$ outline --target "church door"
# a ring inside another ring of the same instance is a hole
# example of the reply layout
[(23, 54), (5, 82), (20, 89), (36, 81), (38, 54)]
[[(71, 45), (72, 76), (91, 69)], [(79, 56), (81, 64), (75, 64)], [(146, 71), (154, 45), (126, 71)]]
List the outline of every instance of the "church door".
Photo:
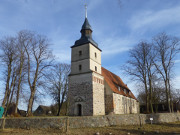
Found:
[(81, 116), (82, 114), (82, 105), (80, 104), (79, 103), (77, 108), (78, 114), (78, 116)]

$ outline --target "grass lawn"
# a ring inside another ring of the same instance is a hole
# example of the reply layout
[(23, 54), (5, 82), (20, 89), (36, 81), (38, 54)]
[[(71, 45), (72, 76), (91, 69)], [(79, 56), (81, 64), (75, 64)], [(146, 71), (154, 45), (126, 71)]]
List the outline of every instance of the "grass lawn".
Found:
[(24, 135), (28, 134), (37, 135), (58, 135), (94, 135), (98, 133), (100, 134), (98, 135), (144, 135), (142, 134), (147, 135), (180, 135), (180, 122), (177, 122), (173, 123), (155, 124), (152, 125), (148, 124), (141, 126), (143, 127), (137, 126), (116, 126), (112, 127), (94, 128), (90, 128), (72, 129), (68, 129), (70, 130), (66, 133), (64, 133), (60, 130), (56, 129), (32, 129), (28, 130), (22, 129), (5, 129), (4, 131), (0, 130), (0, 135)]

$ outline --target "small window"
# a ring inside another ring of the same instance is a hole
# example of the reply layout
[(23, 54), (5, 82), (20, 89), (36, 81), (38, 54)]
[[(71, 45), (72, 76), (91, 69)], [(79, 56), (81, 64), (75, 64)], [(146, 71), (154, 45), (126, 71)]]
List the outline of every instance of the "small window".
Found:
[(80, 66), (79, 64), (79, 70), (83, 69), (82, 68), (81, 64)]
[(126, 89), (124, 89), (124, 93), (127, 94), (126, 91)]
[(97, 55), (95, 51), (95, 58), (97, 58)]
[(120, 92), (120, 87), (118, 85), (118, 89)]
[(79, 56), (83, 55), (82, 54), (82, 51), (79, 51)]
[(97, 67), (95, 65), (95, 71), (97, 71)]

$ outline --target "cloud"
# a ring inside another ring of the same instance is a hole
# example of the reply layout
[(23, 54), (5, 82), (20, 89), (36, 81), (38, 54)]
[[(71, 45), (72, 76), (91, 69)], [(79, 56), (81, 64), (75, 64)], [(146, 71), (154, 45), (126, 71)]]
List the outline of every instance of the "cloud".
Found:
[(180, 60), (175, 60), (174, 62), (177, 64), (178, 63), (180, 63)]
[(70, 45), (69, 40), (63, 39), (64, 40), (59, 40), (57, 39), (53, 41), (53, 45), (54, 44), (52, 47), (53, 55), (55, 55), (57, 61), (60, 62), (66, 63), (70, 63), (71, 57), (71, 51), (70, 47), (71, 43)]
[(174, 86), (174, 88), (179, 89), (180, 89), (180, 76), (176, 76), (173, 82)]
[(102, 43), (100, 43), (102, 46), (103, 53), (101, 54), (106, 55), (114, 55), (120, 53), (125, 52), (132, 48), (132, 44), (133, 46), (135, 42), (134, 39), (126, 37), (122, 38), (117, 38), (113, 37), (111, 38), (105, 38)]
[(158, 11), (148, 10), (150, 11), (140, 11), (140, 13), (135, 14), (128, 22), (130, 26), (131, 29), (134, 30), (145, 28), (145, 27), (150, 29), (165, 26), (174, 23), (180, 23), (180, 13), (179, 15), (180, 10), (180, 6), (175, 6), (177, 7), (172, 7), (167, 9), (163, 9)]
[(55, 55), (57, 61), (59, 62), (66, 63), (70, 63), (71, 57), (70, 51), (66, 51), (65, 50), (56, 52), (54, 50), (53, 54)]

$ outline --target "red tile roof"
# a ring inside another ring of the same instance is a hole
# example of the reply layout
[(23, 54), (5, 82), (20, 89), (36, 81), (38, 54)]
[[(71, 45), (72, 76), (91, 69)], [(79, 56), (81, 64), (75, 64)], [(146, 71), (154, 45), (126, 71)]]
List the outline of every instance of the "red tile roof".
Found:
[[(105, 80), (112, 90), (114, 92), (118, 94), (123, 95), (127, 97), (133, 98), (133, 99), (137, 100), (131, 91), (127, 86), (127, 85), (124, 84), (121, 78), (113, 73), (102, 67), (102, 75), (103, 75)], [(124, 92), (123, 89), (126, 89), (127, 93)], [(120, 87), (120, 91), (118, 90), (118, 86)], [(130, 95), (129, 93), (130, 91)]]

